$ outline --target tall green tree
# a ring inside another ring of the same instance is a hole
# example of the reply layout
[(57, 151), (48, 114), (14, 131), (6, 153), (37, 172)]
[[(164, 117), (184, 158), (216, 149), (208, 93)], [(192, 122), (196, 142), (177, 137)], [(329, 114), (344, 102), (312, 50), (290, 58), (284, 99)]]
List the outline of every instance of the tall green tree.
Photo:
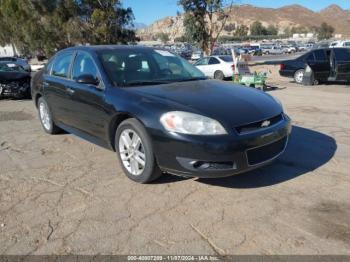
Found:
[(318, 38), (319, 40), (323, 40), (332, 38), (333, 34), (334, 34), (335, 30), (332, 26), (324, 22), (324, 23), (320, 24), (322, 25), (317, 29), (316, 29), (318, 34)]
[(269, 35), (273, 36), (278, 35), (279, 30), (278, 29), (277, 27), (273, 25), (269, 25), (266, 29), (267, 36), (268, 35)]
[(233, 1), (219, 0), (179, 0), (178, 4), (182, 6), (185, 12), (184, 16), (185, 36), (193, 42), (197, 43), (206, 54), (210, 54), (213, 49), (215, 44), (224, 28), (228, 18), (228, 14), (231, 10), (233, 5)]
[(245, 37), (248, 35), (249, 29), (246, 25), (241, 25), (237, 27), (235, 32), (234, 35), (235, 36), (240, 38)]
[(250, 34), (256, 36), (268, 35), (267, 34), (267, 30), (260, 21), (255, 21), (250, 27)]
[(123, 8), (120, 0), (20, 0), (0, 0), (0, 44), (14, 44), (20, 49), (33, 51), (42, 50), (49, 54), (59, 49), (78, 44), (106, 44), (125, 43), (136, 40), (135, 32), (131, 29), (134, 18), (131, 8)]

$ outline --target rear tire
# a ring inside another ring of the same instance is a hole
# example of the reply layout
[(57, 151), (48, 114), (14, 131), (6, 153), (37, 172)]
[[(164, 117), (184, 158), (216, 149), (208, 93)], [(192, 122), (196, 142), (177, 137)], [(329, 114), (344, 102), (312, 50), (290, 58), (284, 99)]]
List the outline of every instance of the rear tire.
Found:
[(42, 126), (45, 132), (52, 135), (55, 134), (60, 133), (62, 130), (57, 126), (56, 125), (52, 119), (52, 114), (49, 107), (47, 103), (43, 97), (40, 97), (38, 101), (38, 108), (39, 118)]
[(152, 145), (152, 141), (145, 128), (138, 120), (132, 118), (124, 121), (119, 125), (115, 135), (115, 147), (119, 161), (126, 176), (133, 181), (140, 183), (148, 183), (155, 180), (160, 177), (162, 173), (157, 164)]
[(221, 80), (223, 80), (225, 76), (224, 75), (222, 71), (216, 71), (214, 74), (214, 79)]
[(305, 72), (305, 70), (303, 69), (299, 69), (301, 70), (297, 70), (294, 75), (294, 80), (297, 84), (301, 84), (303, 83), (303, 79)]

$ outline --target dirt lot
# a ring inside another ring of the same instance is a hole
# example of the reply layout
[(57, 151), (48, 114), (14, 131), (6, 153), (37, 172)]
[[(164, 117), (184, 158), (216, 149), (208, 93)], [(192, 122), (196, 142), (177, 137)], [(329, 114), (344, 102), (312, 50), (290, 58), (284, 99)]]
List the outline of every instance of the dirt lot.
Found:
[(184, 179), (166, 174), (160, 181), (150, 185), (139, 185), (129, 180), (123, 175), (114, 153), (96, 146), (69, 134), (49, 136), (42, 131), (32, 101), (0, 100), (0, 254), (205, 254), (350, 254), (350, 86), (332, 85), (307, 88), (298, 86), (285, 79), (280, 79), (274, 70), (270, 84), (279, 88), (269, 93), (280, 99), (294, 122), (294, 129), (286, 153), (273, 164), (256, 171), (230, 178), (209, 180), (199, 179)]

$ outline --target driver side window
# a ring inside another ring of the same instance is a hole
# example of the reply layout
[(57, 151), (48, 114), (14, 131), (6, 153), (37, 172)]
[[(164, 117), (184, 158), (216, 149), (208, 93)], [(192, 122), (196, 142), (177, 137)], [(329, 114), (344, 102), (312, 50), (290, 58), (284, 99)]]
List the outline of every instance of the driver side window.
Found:
[(97, 70), (95, 65), (92, 59), (88, 54), (84, 53), (78, 53), (78, 54), (75, 59), (73, 69), (72, 76), (74, 81), (75, 80), (79, 77), (83, 75), (92, 75), (96, 80), (97, 78)]
[(210, 58), (202, 58), (204, 59), (200, 59), (195, 65), (196, 66), (208, 65), (209, 59)]

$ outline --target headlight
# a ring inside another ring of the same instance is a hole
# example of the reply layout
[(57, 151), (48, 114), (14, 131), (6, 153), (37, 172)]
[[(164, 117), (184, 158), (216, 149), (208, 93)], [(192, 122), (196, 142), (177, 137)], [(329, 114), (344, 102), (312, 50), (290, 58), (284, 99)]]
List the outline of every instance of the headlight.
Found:
[(203, 116), (196, 114), (186, 112), (176, 111), (166, 113), (161, 116), (160, 121), (166, 130), (170, 132), (195, 135), (220, 135), (227, 134), (226, 130), (222, 126), (219, 122), (213, 119)]

